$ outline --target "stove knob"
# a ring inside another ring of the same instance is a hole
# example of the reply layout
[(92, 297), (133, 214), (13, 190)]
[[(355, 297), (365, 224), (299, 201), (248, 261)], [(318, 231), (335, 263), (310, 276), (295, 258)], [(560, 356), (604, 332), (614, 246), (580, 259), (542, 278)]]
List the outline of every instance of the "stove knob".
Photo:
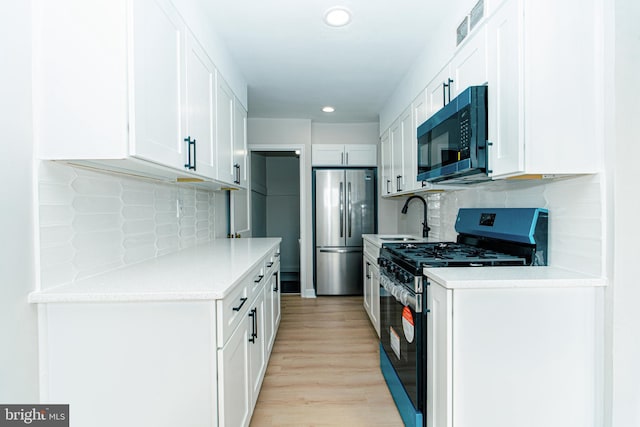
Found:
[(406, 273), (405, 274), (403, 278), (405, 283), (407, 284), (411, 282), (413, 278), (412, 277), (410, 274)]

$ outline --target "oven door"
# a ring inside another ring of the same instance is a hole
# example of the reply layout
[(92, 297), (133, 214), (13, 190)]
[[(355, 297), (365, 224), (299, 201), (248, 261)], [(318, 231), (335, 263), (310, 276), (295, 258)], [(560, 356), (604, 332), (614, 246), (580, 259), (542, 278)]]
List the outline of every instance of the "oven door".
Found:
[[(415, 299), (407, 305), (399, 301), (390, 291), (388, 282), (386, 286), (381, 285), (380, 292), (380, 311), (381, 369), (396, 404), (406, 426), (422, 426), (424, 410), (426, 403), (426, 323), (425, 316), (420, 310), (416, 311)], [(385, 277), (387, 281), (391, 280)]]

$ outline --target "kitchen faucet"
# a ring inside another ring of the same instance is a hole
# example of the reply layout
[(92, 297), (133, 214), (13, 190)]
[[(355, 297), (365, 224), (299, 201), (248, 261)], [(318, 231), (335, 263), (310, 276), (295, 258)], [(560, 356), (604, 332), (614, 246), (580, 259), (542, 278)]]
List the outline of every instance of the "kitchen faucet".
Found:
[(422, 224), (423, 226), (423, 230), (422, 237), (428, 237), (428, 233), (430, 229), (427, 222), (427, 204), (426, 200), (422, 197), (417, 195), (413, 195), (407, 199), (401, 211), (402, 214), (407, 214), (408, 206), (411, 200), (416, 199), (421, 200), (424, 206), (424, 211), (423, 215), (424, 219)]

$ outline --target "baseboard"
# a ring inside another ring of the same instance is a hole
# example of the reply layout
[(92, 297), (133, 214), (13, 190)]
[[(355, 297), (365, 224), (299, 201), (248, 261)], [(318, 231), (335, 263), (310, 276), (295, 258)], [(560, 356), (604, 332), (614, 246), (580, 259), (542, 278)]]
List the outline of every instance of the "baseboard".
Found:
[(316, 294), (314, 289), (306, 289), (302, 291), (301, 296), (304, 298), (316, 298)]

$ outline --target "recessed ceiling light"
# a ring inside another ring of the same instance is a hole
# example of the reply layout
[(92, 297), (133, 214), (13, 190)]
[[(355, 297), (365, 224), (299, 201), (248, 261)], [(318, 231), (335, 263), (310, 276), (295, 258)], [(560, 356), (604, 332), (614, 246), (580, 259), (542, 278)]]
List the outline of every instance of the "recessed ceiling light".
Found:
[(325, 12), (324, 19), (326, 24), (333, 27), (341, 27), (346, 25), (350, 23), (351, 19), (351, 12), (347, 9), (343, 7), (334, 7), (329, 9)]
[(326, 113), (331, 113), (335, 111), (335, 108), (331, 106), (326, 106), (322, 108), (322, 111)]

